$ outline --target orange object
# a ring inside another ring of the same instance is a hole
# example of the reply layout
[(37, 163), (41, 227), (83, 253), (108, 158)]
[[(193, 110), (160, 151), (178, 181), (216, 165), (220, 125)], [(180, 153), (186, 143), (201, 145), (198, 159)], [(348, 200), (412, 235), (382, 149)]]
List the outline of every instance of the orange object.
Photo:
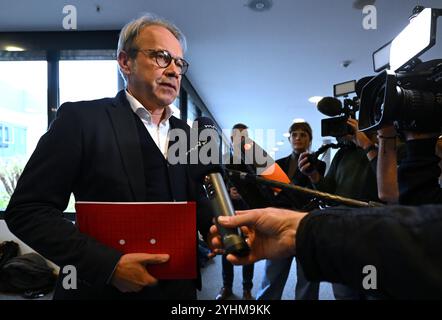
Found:
[[(261, 176), (266, 179), (280, 182), (289, 184), (290, 180), (286, 174), (279, 165), (275, 162), (263, 171), (260, 175)], [(278, 193), (282, 190), (278, 188), (271, 188), (276, 192)]]

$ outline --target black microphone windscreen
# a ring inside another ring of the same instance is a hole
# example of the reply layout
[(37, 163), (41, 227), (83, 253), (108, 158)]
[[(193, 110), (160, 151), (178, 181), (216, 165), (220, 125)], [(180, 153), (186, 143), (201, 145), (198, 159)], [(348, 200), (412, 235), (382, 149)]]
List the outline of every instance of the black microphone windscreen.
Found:
[(325, 97), (317, 103), (317, 107), (320, 112), (328, 116), (332, 117), (340, 115), (342, 112), (342, 104), (340, 100), (336, 98), (332, 97)]
[(219, 153), (220, 139), (220, 134), (213, 120), (207, 117), (199, 117), (192, 123), (192, 128), (198, 135), (198, 145), (191, 150), (190, 155), (190, 173), (193, 178), (199, 181), (207, 174), (217, 172), (223, 174), (224, 169), (222, 165)]
[(197, 131), (201, 131), (205, 129), (212, 129), (217, 131), (218, 133), (218, 130), (213, 120), (207, 117), (199, 117), (195, 119), (192, 125), (192, 129), (199, 130)]

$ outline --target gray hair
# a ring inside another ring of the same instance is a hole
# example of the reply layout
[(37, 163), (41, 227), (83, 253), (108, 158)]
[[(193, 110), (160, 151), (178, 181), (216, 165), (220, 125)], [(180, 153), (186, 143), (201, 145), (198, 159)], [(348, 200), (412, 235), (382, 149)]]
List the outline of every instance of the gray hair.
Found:
[[(179, 41), (182, 48), (183, 52), (185, 52), (187, 48), (186, 38), (176, 25), (154, 14), (147, 13), (139, 18), (133, 20), (126, 24), (122, 29), (119, 36), (117, 52), (117, 57), (119, 56), (120, 52), (124, 51), (128, 53), (129, 57), (134, 58), (134, 54), (132, 49), (136, 49), (134, 44), (140, 32), (146, 27), (154, 25), (163, 27), (170, 31), (175, 37)], [(125, 75), (121, 72), (121, 73), (125, 79)]]

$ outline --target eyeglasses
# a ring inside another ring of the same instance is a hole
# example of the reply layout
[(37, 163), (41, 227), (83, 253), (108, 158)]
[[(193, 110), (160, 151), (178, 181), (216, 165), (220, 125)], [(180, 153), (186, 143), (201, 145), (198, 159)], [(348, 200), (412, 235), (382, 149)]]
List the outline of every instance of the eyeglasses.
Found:
[(172, 60), (174, 61), (175, 65), (178, 69), (180, 75), (184, 75), (189, 67), (189, 63), (183, 59), (174, 57), (166, 50), (143, 49), (134, 49), (132, 50), (136, 52), (138, 51), (149, 57), (154, 58), (158, 66), (162, 68), (166, 68), (171, 64)]

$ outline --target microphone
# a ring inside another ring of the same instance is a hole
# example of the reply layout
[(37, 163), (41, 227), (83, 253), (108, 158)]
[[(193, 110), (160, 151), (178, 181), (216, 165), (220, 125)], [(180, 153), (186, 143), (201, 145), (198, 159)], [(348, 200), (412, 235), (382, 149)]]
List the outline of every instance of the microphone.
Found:
[[(219, 135), (215, 125), (211, 119), (206, 117), (198, 117), (191, 128), (198, 131), (198, 146), (204, 146), (201, 148), (197, 148), (198, 152), (198, 165), (191, 165), (192, 176), (198, 181), (203, 183), (207, 198), (209, 199), (211, 207), (216, 216), (234, 216), (235, 212), (222, 176), (224, 171), (218, 159), (211, 157), (213, 155), (212, 150), (215, 154), (219, 149), (219, 145), (218, 141)], [(226, 228), (219, 225), (216, 218), (215, 223), (221, 236), (224, 248), (227, 254), (233, 254), (237, 256), (246, 256), (250, 250), (247, 244), (243, 238), (239, 228)], [(206, 155), (200, 154), (204, 147), (208, 154)], [(206, 156), (212, 161), (207, 161), (207, 159), (201, 159)]]
[(325, 115), (332, 117), (340, 115), (342, 112), (342, 104), (340, 100), (336, 98), (332, 97), (324, 97), (324, 98), (320, 100), (317, 104), (317, 109), (322, 113)]
[(349, 206), (356, 207), (378, 207), (383, 206), (383, 204), (371, 201), (370, 202), (366, 202), (344, 197), (299, 186), (292, 184), (283, 183), (279, 181), (270, 180), (262, 177), (245, 172), (234, 170), (227, 169), (229, 176), (239, 177), (238, 178), (249, 183), (257, 183), (280, 188), (295, 192), (295, 193), (307, 195), (313, 198), (317, 198), (322, 200), (335, 206), (337, 202), (338, 203)]

